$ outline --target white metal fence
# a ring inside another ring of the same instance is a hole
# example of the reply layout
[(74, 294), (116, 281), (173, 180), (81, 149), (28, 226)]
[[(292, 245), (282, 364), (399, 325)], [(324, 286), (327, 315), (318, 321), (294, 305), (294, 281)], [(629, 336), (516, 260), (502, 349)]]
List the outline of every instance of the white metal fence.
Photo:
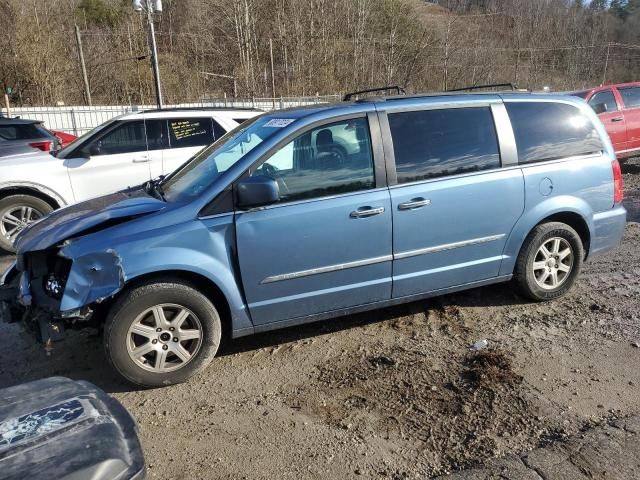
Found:
[[(91, 106), (19, 107), (11, 109), (10, 115), (43, 121), (47, 128), (73, 134), (79, 136), (112, 118), (126, 113), (154, 109), (156, 105), (124, 105), (120, 106)], [(266, 111), (291, 107), (334, 102), (341, 100), (339, 95), (328, 95), (324, 96), (296, 97), (261, 98), (207, 98), (200, 102), (166, 105), (165, 108), (189, 108), (198, 107), (205, 108), (209, 107), (224, 108), (257, 108)]]

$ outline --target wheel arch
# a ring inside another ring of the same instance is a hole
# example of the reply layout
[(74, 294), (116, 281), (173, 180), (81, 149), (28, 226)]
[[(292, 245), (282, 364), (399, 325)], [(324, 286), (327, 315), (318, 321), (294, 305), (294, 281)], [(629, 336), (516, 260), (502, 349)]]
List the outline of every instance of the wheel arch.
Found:
[(584, 252), (584, 258), (586, 259), (589, 253), (591, 241), (591, 232), (585, 219), (578, 213), (570, 211), (566, 211), (564, 212), (560, 212), (547, 216), (536, 224), (531, 230), (541, 224), (551, 222), (558, 222), (566, 224), (575, 230), (578, 234), (583, 244)]
[(131, 279), (124, 284), (123, 288), (110, 298), (106, 310), (110, 309), (112, 303), (123, 294), (141, 285), (158, 280), (167, 281), (174, 281), (192, 286), (201, 293), (211, 300), (219, 313), (222, 326), (222, 340), (231, 338), (232, 334), (233, 326), (231, 310), (229, 302), (220, 287), (211, 279), (199, 273), (187, 270), (173, 269), (171, 270), (155, 271), (142, 274)]
[(577, 232), (582, 241), (585, 253), (584, 260), (588, 257), (595, 230), (593, 223), (593, 212), (587, 203), (580, 199), (573, 197), (565, 196), (552, 199), (547, 202), (543, 202), (522, 216), (512, 230), (505, 245), (503, 261), (500, 270), (500, 275), (506, 275), (513, 274), (518, 255), (523, 247), (525, 241), (533, 229), (543, 223), (555, 221), (567, 224)]
[(10, 184), (0, 185), (0, 199), (1, 199), (14, 195), (26, 195), (35, 197), (46, 202), (54, 209), (60, 208), (66, 205), (66, 203), (62, 197), (52, 190), (41, 185), (26, 183), (17, 183), (15, 184)]

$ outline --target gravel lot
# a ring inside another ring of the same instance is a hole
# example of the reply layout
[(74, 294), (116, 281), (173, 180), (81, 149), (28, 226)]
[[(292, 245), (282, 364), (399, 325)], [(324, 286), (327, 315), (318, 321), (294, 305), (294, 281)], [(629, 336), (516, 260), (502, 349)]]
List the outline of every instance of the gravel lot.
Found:
[[(14, 325), (0, 325), (0, 387), (57, 374), (92, 381), (117, 397), (138, 421), (150, 478), (175, 479), (208, 478), (421, 478), (446, 474), (505, 454), (517, 454), (565, 439), (570, 435), (640, 413), (640, 263), (640, 158), (623, 166), (629, 222), (623, 245), (613, 253), (588, 261), (572, 294), (554, 302), (531, 304), (513, 294), (507, 285), (492, 286), (402, 306), (238, 340), (226, 346), (220, 357), (203, 373), (183, 385), (154, 390), (134, 390), (119, 381), (107, 370), (100, 339), (84, 331), (74, 332), (48, 356)], [(489, 349), (471, 353), (466, 345), (481, 339), (488, 339)]]

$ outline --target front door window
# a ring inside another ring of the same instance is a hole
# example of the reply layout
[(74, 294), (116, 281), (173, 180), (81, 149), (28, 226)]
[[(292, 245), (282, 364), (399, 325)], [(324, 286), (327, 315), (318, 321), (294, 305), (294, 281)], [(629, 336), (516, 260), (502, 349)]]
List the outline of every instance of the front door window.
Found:
[(373, 159), (370, 135), (367, 121), (364, 117), (334, 123), (315, 128), (301, 135), (280, 149), (251, 173), (254, 175), (263, 175), (275, 179), (280, 186), (281, 202), (309, 199), (346, 193), (369, 189), (375, 187)]

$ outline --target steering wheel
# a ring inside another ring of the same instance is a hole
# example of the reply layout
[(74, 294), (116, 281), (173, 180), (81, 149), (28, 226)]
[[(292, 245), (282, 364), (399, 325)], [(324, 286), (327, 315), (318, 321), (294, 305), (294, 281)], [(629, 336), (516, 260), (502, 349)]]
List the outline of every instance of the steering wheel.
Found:
[(347, 152), (345, 148), (338, 144), (335, 144), (325, 147), (323, 151), (317, 154), (316, 160), (324, 158), (323, 162), (328, 160), (326, 159), (331, 159), (332, 164), (338, 167), (342, 167), (346, 163), (347, 159)]
[(260, 168), (264, 173), (264, 174), (273, 178), (277, 182), (284, 193), (288, 194), (290, 191), (284, 180), (284, 177), (282, 173), (278, 168), (270, 164), (265, 162)]

